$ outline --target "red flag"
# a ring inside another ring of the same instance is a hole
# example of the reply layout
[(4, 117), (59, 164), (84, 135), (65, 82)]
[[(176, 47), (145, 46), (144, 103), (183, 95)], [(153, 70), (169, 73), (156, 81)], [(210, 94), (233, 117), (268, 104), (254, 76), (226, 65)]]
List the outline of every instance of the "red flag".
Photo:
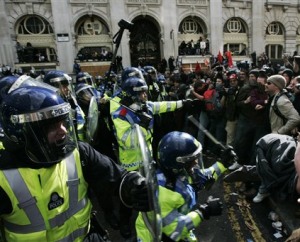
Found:
[(217, 57), (217, 58), (220, 64), (222, 64), (223, 60), (223, 57), (220, 51), (220, 49)]
[(195, 69), (195, 72), (197, 72), (201, 71), (201, 67), (199, 63), (197, 62), (199, 61), (197, 61)]
[(233, 67), (233, 61), (232, 56), (230, 51), (228, 51), (227, 50), (226, 55), (228, 62), (228, 67)]

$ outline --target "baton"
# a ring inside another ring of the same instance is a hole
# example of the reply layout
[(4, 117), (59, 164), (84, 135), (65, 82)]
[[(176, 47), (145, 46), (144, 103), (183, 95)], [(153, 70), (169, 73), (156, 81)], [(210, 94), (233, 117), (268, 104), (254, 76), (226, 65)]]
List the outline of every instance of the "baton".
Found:
[(223, 149), (225, 150), (226, 148), (223, 144), (216, 139), (208, 130), (204, 128), (202, 124), (191, 115), (187, 117), (189, 118), (188, 119), (206, 135), (211, 141), (217, 145), (218, 145)]

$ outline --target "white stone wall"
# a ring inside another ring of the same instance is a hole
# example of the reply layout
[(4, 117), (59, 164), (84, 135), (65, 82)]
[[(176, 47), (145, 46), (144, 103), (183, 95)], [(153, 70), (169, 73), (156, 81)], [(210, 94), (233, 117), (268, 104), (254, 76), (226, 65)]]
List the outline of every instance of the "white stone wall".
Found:
[[(269, 0), (267, 5), (264, 0), (175, 0), (77, 0), (0, 0), (0, 18), (1, 22), (0, 35), (0, 64), (8, 64), (12, 66), (17, 62), (15, 47), (17, 37), (15, 27), (19, 18), (29, 14), (35, 14), (44, 17), (52, 26), (54, 30), (54, 35), (47, 39), (49, 46), (54, 47), (57, 51), (59, 62), (58, 68), (68, 72), (72, 72), (72, 64), (79, 47), (74, 27), (79, 18), (86, 15), (96, 15), (101, 17), (109, 26), (111, 38), (119, 29), (118, 24), (121, 18), (130, 21), (139, 16), (151, 16), (159, 26), (161, 38), (161, 57), (178, 56), (178, 44), (180, 40), (178, 33), (178, 26), (185, 17), (190, 16), (201, 18), (207, 27), (207, 36), (210, 41), (212, 54), (217, 55), (218, 51), (223, 49), (224, 40), (223, 27), (226, 21), (232, 17), (241, 18), (247, 25), (248, 30), (247, 37), (247, 43), (248, 53), (255, 51), (259, 54), (263, 52), (265, 47), (268, 43), (266, 39), (266, 28), (271, 22), (276, 21), (281, 22), (285, 29), (283, 42), (284, 52), (292, 54), (299, 46), (299, 36), (295, 33), (300, 24), (300, 8), (297, 0)], [(129, 33), (125, 30), (118, 52), (123, 58), (123, 66), (130, 66)], [(69, 33), (70, 42), (57, 42), (56, 33)], [(109, 46), (110, 39), (103, 41)], [(29, 36), (28, 38), (40, 38), (37, 36)], [(46, 40), (40, 39), (41, 43)]]

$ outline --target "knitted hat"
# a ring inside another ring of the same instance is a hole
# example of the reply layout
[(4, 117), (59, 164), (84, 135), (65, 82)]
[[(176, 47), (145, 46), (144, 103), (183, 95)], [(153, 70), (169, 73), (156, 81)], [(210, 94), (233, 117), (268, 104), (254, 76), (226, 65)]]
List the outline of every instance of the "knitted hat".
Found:
[(294, 72), (290, 69), (287, 68), (283, 70), (282, 74), (287, 74), (288, 75), (290, 79), (294, 76)]
[(249, 75), (252, 74), (257, 78), (259, 75), (259, 70), (255, 69), (251, 70), (249, 73)]
[(270, 82), (277, 86), (280, 90), (284, 89), (286, 85), (286, 83), (285, 78), (281, 75), (273, 75), (267, 79), (267, 82)]

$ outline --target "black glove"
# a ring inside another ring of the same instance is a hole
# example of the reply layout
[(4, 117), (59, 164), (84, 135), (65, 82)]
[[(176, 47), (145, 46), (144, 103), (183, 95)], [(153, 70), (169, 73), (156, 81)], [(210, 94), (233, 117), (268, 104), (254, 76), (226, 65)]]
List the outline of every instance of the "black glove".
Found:
[(201, 217), (205, 219), (209, 219), (211, 215), (212, 216), (217, 216), (222, 214), (223, 205), (219, 198), (214, 198), (211, 196), (210, 196), (205, 204), (200, 204), (197, 210), (198, 210)]
[(146, 129), (148, 129), (151, 121), (152, 119), (152, 118), (148, 113), (141, 111), (137, 111), (137, 114), (140, 120), (140, 122), (138, 124)]
[(187, 111), (191, 111), (193, 107), (193, 100), (189, 99), (183, 99), (182, 101), (183, 109)]
[(221, 161), (223, 165), (227, 168), (235, 162), (236, 162), (238, 158), (235, 152), (234, 151), (232, 146), (225, 146), (225, 148), (221, 150)]
[(150, 211), (150, 207), (148, 195), (148, 189), (145, 178), (139, 173), (134, 171), (131, 171), (126, 174), (123, 179), (120, 186), (119, 191), (120, 198), (121, 200), (124, 204), (126, 206), (142, 212)]

